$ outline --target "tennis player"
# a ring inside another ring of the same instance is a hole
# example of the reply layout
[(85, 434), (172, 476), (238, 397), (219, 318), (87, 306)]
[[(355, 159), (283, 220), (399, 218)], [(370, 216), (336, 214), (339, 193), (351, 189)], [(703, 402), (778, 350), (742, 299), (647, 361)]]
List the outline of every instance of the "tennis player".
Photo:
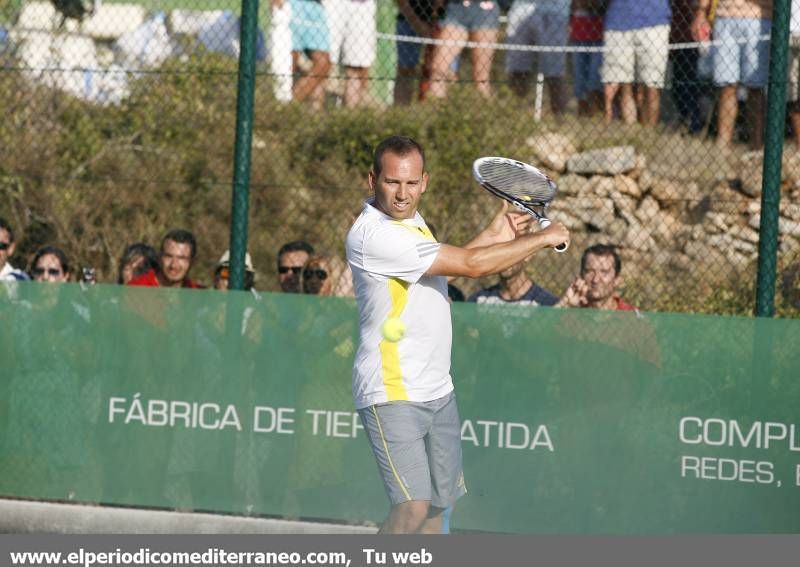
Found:
[[(568, 230), (558, 222), (541, 231), (530, 233), (531, 216), (507, 212), (506, 204), (487, 227), (462, 248), (438, 243), (416, 209), (428, 183), (423, 148), (411, 138), (391, 135), (376, 147), (368, 180), (374, 194), (348, 233), (346, 244), (347, 258), (352, 270), (360, 320), (360, 344), (355, 357), (352, 393), (392, 506), (381, 533), (441, 533), (443, 512), (466, 492), (462, 467), (460, 423), (450, 371), (452, 329), (446, 276), (482, 277), (503, 271), (540, 250), (550, 248), (569, 240)], [(399, 339), (383, 329), (386, 321), (392, 319), (393, 331), (404, 330)]]

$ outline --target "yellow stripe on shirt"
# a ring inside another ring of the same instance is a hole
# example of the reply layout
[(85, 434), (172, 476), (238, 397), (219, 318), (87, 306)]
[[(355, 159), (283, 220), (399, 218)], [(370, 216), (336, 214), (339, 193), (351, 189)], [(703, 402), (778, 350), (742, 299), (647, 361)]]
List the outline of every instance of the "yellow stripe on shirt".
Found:
[(392, 221), (393, 223), (406, 229), (430, 241), (437, 242), (435, 237), (427, 226), (419, 226), (415, 225), (407, 224), (402, 221)]
[[(399, 352), (399, 341), (391, 342), (383, 338), (379, 346), (381, 356), (383, 375), (383, 381), (388, 401), (408, 400), (408, 395), (403, 383)], [(391, 302), (391, 306), (388, 318), (399, 318), (407, 304), (409, 283), (397, 278), (390, 278), (387, 283)]]

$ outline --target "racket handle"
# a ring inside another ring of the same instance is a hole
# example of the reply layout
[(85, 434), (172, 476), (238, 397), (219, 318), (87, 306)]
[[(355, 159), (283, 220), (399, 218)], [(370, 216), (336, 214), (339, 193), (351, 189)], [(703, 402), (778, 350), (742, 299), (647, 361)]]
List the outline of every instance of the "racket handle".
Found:
[[(565, 242), (554, 247), (553, 249), (557, 252), (561, 253), (565, 252), (568, 248), (568, 244), (569, 243)], [(550, 226), (551, 222), (549, 219), (543, 218), (538, 220), (541, 228), (544, 229)]]

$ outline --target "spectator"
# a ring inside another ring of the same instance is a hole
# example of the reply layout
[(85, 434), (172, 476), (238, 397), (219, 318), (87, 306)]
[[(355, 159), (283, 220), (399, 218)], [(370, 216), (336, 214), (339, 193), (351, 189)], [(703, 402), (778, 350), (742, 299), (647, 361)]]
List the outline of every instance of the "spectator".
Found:
[(329, 260), (326, 256), (319, 254), (310, 256), (303, 270), (302, 286), (304, 294), (311, 294), (325, 296), (333, 295), (333, 284), (334, 280)]
[[(578, 102), (578, 116), (592, 116), (601, 110), (603, 106), (603, 83), (600, 77), (600, 68), (603, 63), (603, 53), (599, 51), (580, 51), (572, 54), (573, 91)], [(605, 0), (572, 0), (572, 5), (569, 26), (569, 44), (578, 47), (598, 48), (603, 46), (603, 13), (605, 9)]]
[[(396, 35), (401, 36), (407, 36), (423, 38), (433, 38), (437, 36), (437, 24), (444, 0), (397, 0), (398, 12), (396, 23)], [(413, 82), (416, 77), (422, 44), (404, 41), (397, 41), (397, 72), (394, 91), (394, 103), (406, 105), (411, 103), (413, 96)], [(430, 70), (433, 54), (435, 50), (433, 45), (426, 45), (424, 51), (419, 88), (419, 96), (421, 101), (430, 86)]]
[[(228, 291), (228, 286), (230, 271), (229, 267), (230, 261), (230, 251), (226, 250), (220, 259), (215, 269), (213, 283), (214, 289), (224, 291)], [(247, 252), (245, 258), (245, 269), (244, 290), (249, 291), (254, 288), (256, 273), (253, 265), (251, 255)]]
[[(713, 23), (713, 36), (715, 43), (712, 49), (714, 84), (720, 87), (717, 122), (718, 145), (727, 146), (732, 144), (738, 110), (737, 88), (740, 83), (747, 89), (747, 109), (751, 146), (756, 149), (763, 145), (764, 125), (764, 99), (763, 90), (768, 80), (769, 41), (760, 39), (771, 34), (772, 0), (717, 0)], [(692, 24), (692, 36), (699, 41), (708, 38), (709, 22), (709, 11), (713, 0), (698, 0), (696, 15)]]
[(30, 272), (36, 282), (62, 283), (68, 282), (71, 276), (70, 266), (66, 254), (59, 248), (52, 246), (45, 246), (36, 252), (31, 263)]
[(466, 298), (463, 292), (456, 286), (448, 282), (448, 297), (451, 303), (456, 302), (464, 302)]
[(586, 249), (582, 255), (580, 276), (570, 285), (563, 297), (557, 304), (558, 307), (585, 307), (606, 310), (614, 310), (635, 311), (635, 307), (623, 301), (618, 294), (618, 288), (622, 282), (621, 271), (621, 260), (614, 246), (605, 244), (597, 244)]
[(269, 41), (270, 71), (274, 78), (273, 88), (276, 99), (282, 102), (288, 102), (292, 100), (293, 69), (291, 19), (291, 4), (285, 0), (272, 0), (272, 8), (270, 20)]
[[(689, 134), (697, 134), (703, 127), (700, 106), (700, 79), (698, 71), (699, 48), (695, 46), (671, 50), (669, 56), (672, 66), (671, 93), (680, 122), (686, 127)], [(695, 0), (671, 0), (672, 14), (672, 23), (670, 35), (670, 43), (694, 43), (691, 29), (694, 13)]]
[(527, 306), (553, 306), (559, 301), (558, 297), (534, 283), (525, 271), (525, 261), (516, 264), (498, 274), (500, 280), (497, 284), (480, 290), (469, 297), (468, 301), (483, 304), (495, 304), (510, 303)]
[[(324, 8), (319, 0), (290, 0), (291, 14), (290, 26), (292, 37), (292, 52), (293, 68), (296, 76), (300, 71), (302, 54), (309, 53), (311, 65), (306, 74), (295, 81), (293, 87), (293, 93), (295, 100), (302, 101), (310, 98), (316, 108), (321, 108), (323, 101), (323, 87), (331, 66), (329, 55), (330, 39), (328, 24)], [(285, 0), (275, 0), (273, 7), (280, 8)]]
[(143, 275), (152, 270), (159, 270), (159, 264), (158, 255), (155, 249), (144, 243), (139, 242), (127, 246), (120, 259), (119, 264), (117, 283), (124, 285), (133, 279)]
[[(459, 43), (467, 40), (478, 43), (493, 44), (497, 41), (500, 9), (495, 0), (450, 0), (447, 5), (438, 39)], [(444, 98), (447, 93), (451, 65), (459, 56), (464, 47), (460, 45), (437, 45), (434, 51), (432, 64), (430, 94), (437, 98)], [(479, 92), (486, 97), (491, 96), (490, 75), (495, 47), (471, 48), (472, 78)]]
[(789, 305), (800, 310), (800, 260), (798, 260), (788, 266), (781, 274), (781, 289), (784, 301)]
[[(600, 73), (603, 58), (602, 51), (583, 51), (573, 53), (573, 84), (574, 94), (578, 102), (578, 115), (583, 116), (592, 116), (601, 110), (603, 105), (603, 89)], [(605, 7), (605, 0), (572, 0), (570, 23), (570, 45), (577, 47), (598, 48), (603, 46), (603, 14)]]
[(187, 230), (175, 229), (167, 233), (162, 241), (160, 255), (160, 266), (152, 268), (142, 275), (134, 278), (128, 282), (128, 285), (136, 286), (155, 287), (190, 288), (202, 288), (199, 284), (189, 278), (189, 273), (196, 257), (197, 247), (195, 237)]
[(16, 247), (13, 230), (10, 224), (4, 219), (0, 217), (0, 281), (12, 281), (29, 280), (28, 276), (24, 271), (16, 269), (9, 263), (8, 259), (14, 254)]
[(288, 293), (301, 293), (302, 289), (302, 275), (303, 269), (308, 261), (310, 256), (314, 254), (314, 248), (308, 243), (304, 241), (294, 241), (285, 244), (280, 248), (277, 259), (278, 279), (281, 291)]
[(366, 100), (369, 77), (369, 69), (375, 60), (377, 45), (376, 0), (322, 0), (327, 18), (330, 37), (330, 60), (333, 66), (340, 63), (344, 66), (345, 76), (344, 103), (349, 109), (361, 106)]
[[(561, 47), (566, 45), (568, 38), (570, 7), (570, 0), (514, 0), (508, 15), (507, 43), (515, 45), (533, 45)], [(552, 112), (557, 115), (563, 113), (566, 103), (563, 81), (565, 71), (566, 55), (564, 51), (538, 53), (538, 68), (545, 78)], [(525, 97), (529, 89), (535, 53), (527, 51), (511, 51), (507, 52), (506, 67), (512, 89), (520, 97)]]
[(791, 9), (790, 32), (790, 44), (789, 63), (790, 67), (788, 76), (789, 86), (789, 90), (787, 99), (789, 102), (789, 118), (794, 135), (796, 147), (800, 151), (800, 0), (792, 0)]
[(637, 107), (633, 89), (634, 82), (641, 85), (641, 107), (639, 111), (639, 121), (647, 125), (657, 125), (660, 109), (660, 90), (664, 85), (667, 66), (671, 15), (669, 0), (610, 0), (604, 23), (604, 39), (605, 51), (601, 74), (604, 85), (604, 101), (606, 124), (613, 120), (614, 98), (620, 93), (620, 108), (623, 122), (629, 125), (637, 121)]

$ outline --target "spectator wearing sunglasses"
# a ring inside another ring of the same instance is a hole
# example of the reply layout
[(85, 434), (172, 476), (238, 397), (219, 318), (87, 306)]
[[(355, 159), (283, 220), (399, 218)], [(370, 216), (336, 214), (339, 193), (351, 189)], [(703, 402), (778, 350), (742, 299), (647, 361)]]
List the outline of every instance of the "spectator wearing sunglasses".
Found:
[(69, 281), (71, 275), (69, 262), (64, 251), (59, 248), (52, 246), (45, 246), (37, 251), (31, 263), (30, 273), (35, 281), (39, 282), (58, 283), (64, 283)]
[(0, 217), (0, 281), (12, 281), (29, 280), (28, 276), (24, 271), (16, 269), (10, 264), (8, 260), (15, 252), (15, 243), (13, 230), (9, 223), (4, 219)]
[(277, 258), (278, 281), (281, 291), (288, 293), (301, 293), (302, 289), (302, 272), (309, 259), (314, 253), (314, 248), (307, 242), (299, 240), (284, 244), (279, 250)]
[(302, 273), (302, 285), (303, 293), (325, 296), (333, 295), (333, 284), (334, 280), (329, 259), (325, 255), (318, 254), (310, 257)]
[[(230, 277), (230, 251), (227, 249), (220, 259), (215, 269), (214, 276), (214, 289), (222, 291), (227, 291)], [(254, 288), (256, 274), (253, 265), (251, 255), (247, 252), (245, 258), (245, 267), (244, 290), (249, 291)]]

